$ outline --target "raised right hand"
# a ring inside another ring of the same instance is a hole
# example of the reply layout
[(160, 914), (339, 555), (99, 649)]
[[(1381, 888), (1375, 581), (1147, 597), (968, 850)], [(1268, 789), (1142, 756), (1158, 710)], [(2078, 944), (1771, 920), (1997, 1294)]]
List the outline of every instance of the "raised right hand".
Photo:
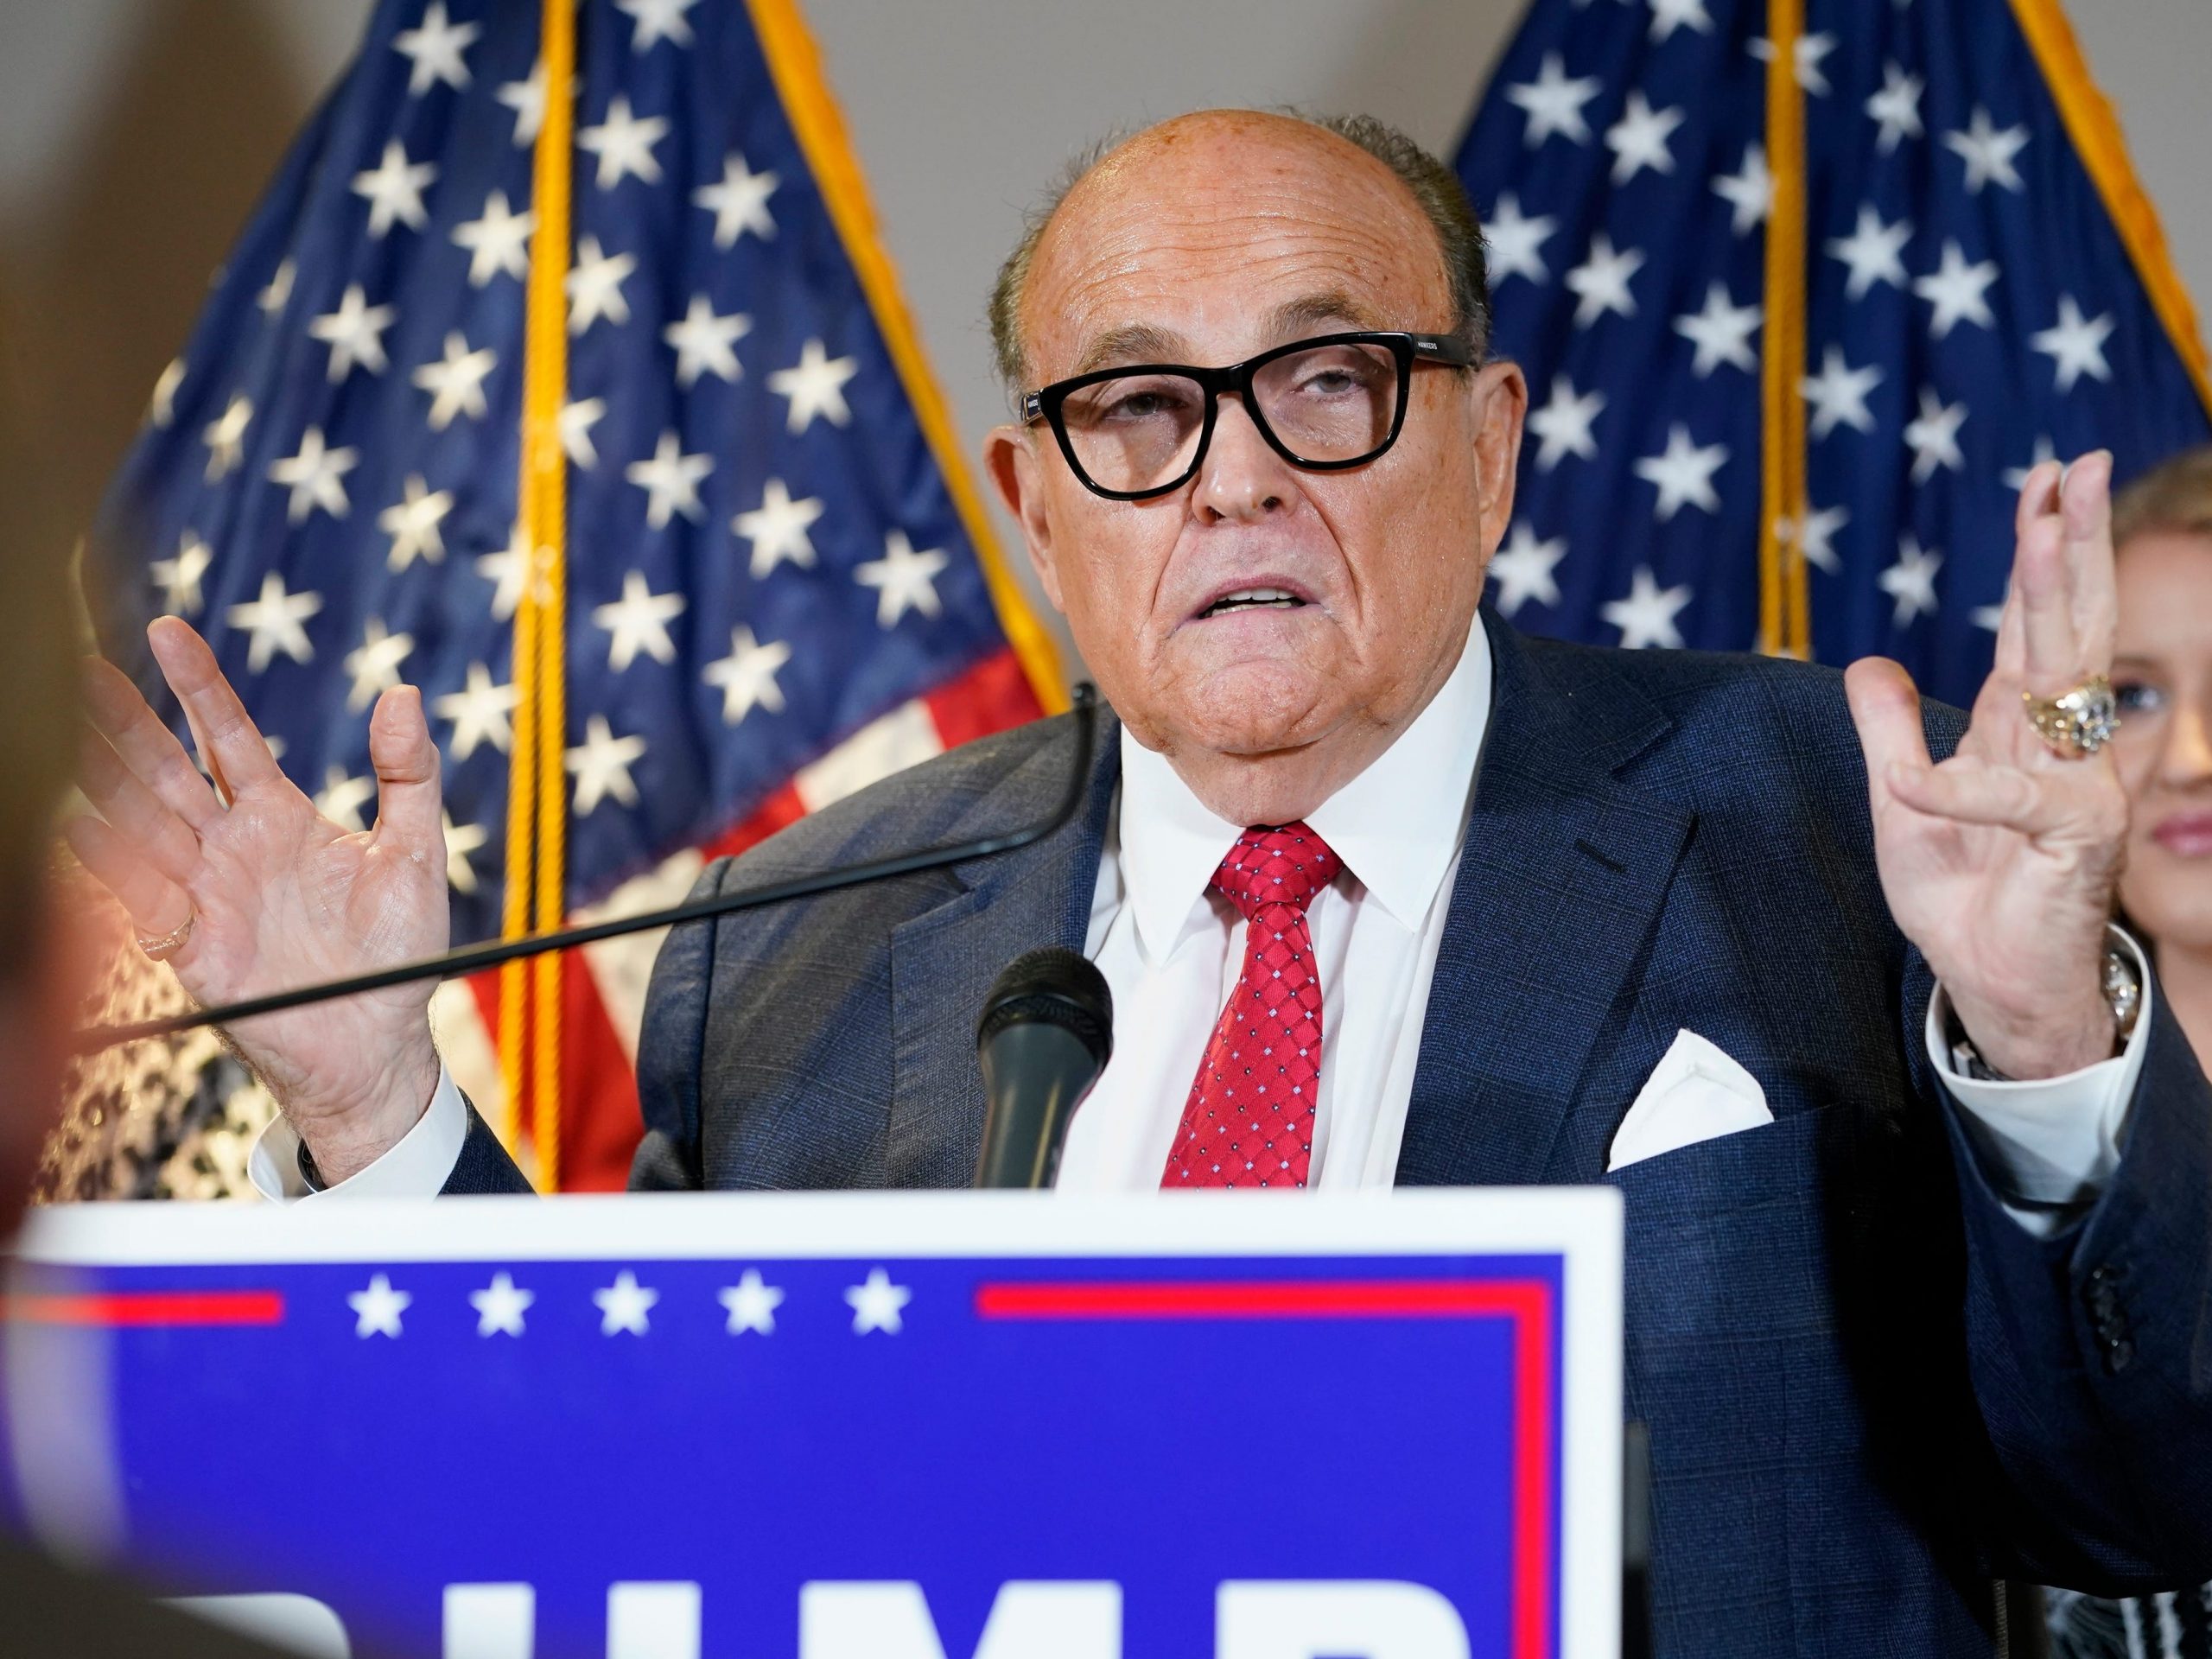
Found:
[[(155, 657), (184, 710), (213, 787), (122, 672), (104, 661), (90, 665), (87, 699), (95, 731), (86, 735), (80, 783), (102, 817), (73, 819), (67, 839), (86, 867), (117, 896), (143, 938), (158, 938), (191, 920), (191, 933), (168, 962), (186, 991), (204, 1006), (297, 987), (435, 953), (448, 946), (449, 919), (438, 757), (416, 688), (385, 690), (371, 715), (369, 749), (378, 786), (378, 816), (372, 831), (352, 833), (325, 818), (280, 769), (205, 641), (184, 621), (165, 616), (148, 629)], [(433, 984), (426, 981), (243, 1021), (227, 1033), (304, 1140), (326, 1181), (342, 1181), (397, 1142), (421, 1116), (435, 1089), (439, 1065), (426, 1014)]]

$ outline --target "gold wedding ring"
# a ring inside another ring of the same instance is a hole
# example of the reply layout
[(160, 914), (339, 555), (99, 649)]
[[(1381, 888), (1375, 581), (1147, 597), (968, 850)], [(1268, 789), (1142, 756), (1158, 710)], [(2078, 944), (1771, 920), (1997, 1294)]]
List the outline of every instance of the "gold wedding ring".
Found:
[(138, 938), (136, 944), (150, 960), (159, 963), (167, 960), (182, 948), (196, 924), (196, 912), (189, 914), (181, 925), (168, 932), (154, 938)]
[(2095, 753), (2110, 741), (2120, 723), (2115, 697), (2109, 678), (2099, 673), (2056, 697), (2040, 697), (2031, 692), (2023, 692), (2025, 716), (2052, 753), (2067, 759), (2077, 759)]

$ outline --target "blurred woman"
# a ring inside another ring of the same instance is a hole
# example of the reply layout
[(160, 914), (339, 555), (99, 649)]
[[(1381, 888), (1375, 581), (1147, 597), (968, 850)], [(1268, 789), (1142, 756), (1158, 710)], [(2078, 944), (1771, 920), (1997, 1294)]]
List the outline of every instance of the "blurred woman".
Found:
[[(2122, 720), (2112, 746), (2133, 805), (2129, 861), (2120, 888), (2125, 923), (2153, 957), (2160, 990), (2201, 1060), (2212, 1071), (2212, 446), (2185, 453), (2145, 474), (2120, 494), (2114, 503), (2119, 612), (2113, 680)], [(2206, 1659), (2212, 1655), (2212, 1586), (2116, 1605), (2054, 1592), (2050, 1609), (2056, 1659)]]

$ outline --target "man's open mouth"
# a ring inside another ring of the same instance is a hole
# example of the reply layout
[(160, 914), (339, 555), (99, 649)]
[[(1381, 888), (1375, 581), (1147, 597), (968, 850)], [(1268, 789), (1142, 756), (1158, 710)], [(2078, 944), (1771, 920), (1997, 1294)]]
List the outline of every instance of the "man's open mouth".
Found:
[(1307, 601), (1287, 589), (1272, 587), (1256, 587), (1228, 593), (1200, 612), (1201, 618), (1209, 618), (1236, 611), (1260, 608), (1287, 610), (1302, 608)]

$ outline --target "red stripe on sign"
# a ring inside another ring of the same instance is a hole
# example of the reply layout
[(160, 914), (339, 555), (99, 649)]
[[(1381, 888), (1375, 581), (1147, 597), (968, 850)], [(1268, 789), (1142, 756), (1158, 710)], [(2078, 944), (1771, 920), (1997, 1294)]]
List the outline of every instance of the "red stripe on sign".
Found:
[(1554, 1454), (1552, 1287), (1540, 1280), (1467, 1281), (1091, 1282), (994, 1283), (978, 1287), (975, 1302), (979, 1317), (1006, 1320), (1078, 1320), (1239, 1319), (1508, 1318), (1513, 1321), (1515, 1416), (1511, 1478), (1510, 1659), (1543, 1659), (1554, 1653), (1552, 1469)]
[(61, 1294), (21, 1294), (0, 1299), (0, 1316), (28, 1323), (112, 1327), (266, 1325), (281, 1322), (283, 1313), (283, 1295), (274, 1290), (175, 1291)]

